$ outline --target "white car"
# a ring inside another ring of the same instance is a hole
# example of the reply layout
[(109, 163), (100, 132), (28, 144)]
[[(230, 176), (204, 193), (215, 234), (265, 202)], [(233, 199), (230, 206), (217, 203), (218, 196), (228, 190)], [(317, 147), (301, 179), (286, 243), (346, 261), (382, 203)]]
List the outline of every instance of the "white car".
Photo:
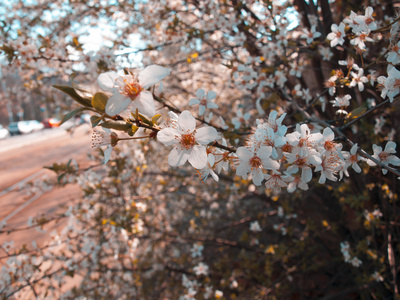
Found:
[(12, 135), (21, 134), (25, 134), (30, 133), (44, 129), (44, 125), (40, 122), (36, 120), (25, 120), (27, 121), (23, 121), (13, 122), (9, 124), (9, 131)]
[(9, 131), (0, 124), (0, 139), (4, 139), (8, 137), (9, 137), (10, 134)]

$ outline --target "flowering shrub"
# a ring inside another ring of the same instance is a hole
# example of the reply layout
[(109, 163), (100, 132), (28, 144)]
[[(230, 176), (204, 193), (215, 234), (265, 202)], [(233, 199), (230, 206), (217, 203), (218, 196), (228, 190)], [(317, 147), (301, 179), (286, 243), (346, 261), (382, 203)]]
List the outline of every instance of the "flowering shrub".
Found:
[[(3, 4), (3, 9), (12, 12), (6, 18), (16, 18), (21, 22), (13, 27), (11, 19), (4, 19), (2, 27), (4, 33), (1, 49), (8, 62), (3, 68), (9, 72), (15, 69), (33, 84), (24, 87), (47, 90), (48, 84), (44, 77), (61, 79), (53, 87), (68, 96), (60, 106), (68, 108), (63, 123), (84, 111), (91, 112), (93, 148), (107, 147), (92, 159), (104, 161), (102, 168), (85, 170), (77, 167), (72, 171), (61, 166), (52, 169), (72, 182), (79, 182), (84, 196), (61, 217), (69, 219), (66, 228), (54, 234), (50, 243), (30, 249), (12, 250), (9, 244), (1, 246), (4, 253), (0, 290), (6, 298), (27, 290), (40, 297), (35, 285), (42, 284), (43, 294), (61, 298), (220, 299), (297, 298), (386, 298), (398, 293), (398, 220), (396, 212), (399, 208), (397, 187), (400, 160), (396, 155), (400, 71), (396, 67), (399, 61), (399, 18), (392, 16), (393, 6), (384, 2), (365, 7), (350, 7), (347, 3), (302, 1), (187, 1), (165, 0), (142, 3), (95, 1), (89, 3), (53, 1), (22, 5)], [(85, 51), (74, 31), (75, 21), (87, 26), (104, 20), (115, 32), (114, 47), (99, 49), (96, 53)], [(141, 38), (142, 67), (134, 64), (134, 59), (123, 52), (138, 34)], [(74, 289), (65, 289), (67, 276), (78, 282)], [(48, 17), (31, 18), (28, 13), (32, 10)], [(30, 227), (46, 224), (35, 218)], [(60, 83), (71, 74), (71, 84)], [(69, 15), (56, 22), (52, 17)], [(42, 29), (49, 37), (37, 36)]]

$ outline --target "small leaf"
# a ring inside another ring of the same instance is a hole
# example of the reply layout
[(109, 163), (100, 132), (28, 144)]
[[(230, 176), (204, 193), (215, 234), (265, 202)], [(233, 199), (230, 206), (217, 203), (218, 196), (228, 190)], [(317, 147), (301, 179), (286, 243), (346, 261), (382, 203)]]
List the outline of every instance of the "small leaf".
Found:
[(87, 107), (91, 107), (91, 99), (85, 98), (79, 95), (73, 87), (57, 85), (53, 85), (53, 87), (63, 92), (71, 97), (76, 101), (82, 105)]
[(102, 127), (112, 129), (126, 132), (131, 129), (131, 124), (125, 124), (114, 122), (108, 121), (101, 124)]
[(140, 128), (134, 125), (132, 125), (130, 129), (127, 131), (128, 135), (133, 136), (138, 130)]
[(59, 165), (55, 163), (54, 162), (52, 166), (44, 166), (44, 168), (57, 172), (59, 169)]
[(59, 124), (60, 125), (64, 123), (68, 120), (70, 119), (77, 114), (85, 110), (89, 110), (88, 109), (87, 107), (80, 107), (66, 114), (63, 118)]
[(157, 122), (161, 116), (161, 114), (157, 114), (153, 116), (151, 120), (153, 124), (157, 124)]
[(347, 116), (347, 118), (351, 118), (352, 119), (356, 118), (360, 116), (364, 113), (365, 113), (366, 109), (366, 107), (359, 107), (355, 109), (350, 112)]
[(81, 88), (77, 85), (73, 83), (72, 82), (73, 87), (75, 90), (75, 91), (81, 98), (86, 99), (92, 99), (93, 95), (89, 92)]
[(67, 174), (63, 173), (61, 174), (57, 177), (57, 183), (60, 184), (62, 180), (65, 176)]
[(108, 100), (108, 96), (105, 94), (101, 92), (99, 92), (94, 95), (91, 103), (94, 108), (100, 112), (104, 112)]
[(90, 117), (90, 121), (92, 126), (92, 128), (96, 127), (100, 122), (102, 119), (101, 117), (94, 115)]
[(139, 113), (140, 120), (147, 124), (148, 125), (152, 126), (153, 124), (147, 117)]

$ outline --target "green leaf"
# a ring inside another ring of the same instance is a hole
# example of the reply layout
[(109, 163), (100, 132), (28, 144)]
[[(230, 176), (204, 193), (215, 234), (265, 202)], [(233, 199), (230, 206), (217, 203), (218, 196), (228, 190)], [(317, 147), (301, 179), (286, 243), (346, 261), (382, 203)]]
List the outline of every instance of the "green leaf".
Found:
[(351, 118), (352, 119), (356, 118), (360, 116), (364, 113), (365, 113), (367, 109), (366, 108), (366, 107), (361, 106), (363, 107), (359, 107), (351, 111), (347, 116), (347, 118)]
[(138, 130), (140, 128), (134, 125), (132, 125), (130, 129), (127, 131), (128, 135), (133, 136)]
[(63, 173), (61, 174), (57, 177), (57, 183), (60, 184), (62, 180), (65, 176), (67, 174)]
[(72, 82), (72, 86), (75, 90), (75, 91), (78, 95), (79, 96), (84, 99), (89, 100), (93, 98), (93, 94), (81, 88), (76, 84)]
[(139, 113), (139, 117), (141, 121), (142, 121), (146, 124), (152, 126), (153, 124), (147, 117)]
[(105, 94), (101, 92), (97, 92), (93, 97), (92, 101), (91, 103), (94, 108), (100, 112), (104, 112), (108, 100), (108, 96)]
[(108, 121), (101, 124), (102, 127), (112, 129), (126, 132), (131, 129), (131, 124), (125, 124), (114, 122)]
[(100, 122), (102, 119), (101, 117), (94, 115), (90, 117), (90, 121), (91, 121), (92, 128), (96, 127)]
[(161, 114), (157, 114), (153, 116), (151, 120), (153, 124), (157, 124), (157, 122), (161, 116)]
[(72, 159), (69, 159), (69, 160), (66, 166), (68, 167), (66, 168), (69, 168), (72, 161)]
[(58, 164), (54, 163), (53, 164), (52, 166), (46, 166), (42, 167), (56, 172), (60, 169)]
[(63, 124), (64, 123), (68, 120), (75, 116), (77, 114), (85, 110), (90, 110), (86, 107), (80, 107), (66, 114), (61, 121), (59, 125)]
[[(87, 107), (91, 107), (91, 99), (81, 97), (76, 91), (73, 87), (57, 85), (51, 85), (55, 88), (63, 92), (71, 97), (76, 101), (82, 105)], [(80, 92), (82, 92), (81, 90)]]

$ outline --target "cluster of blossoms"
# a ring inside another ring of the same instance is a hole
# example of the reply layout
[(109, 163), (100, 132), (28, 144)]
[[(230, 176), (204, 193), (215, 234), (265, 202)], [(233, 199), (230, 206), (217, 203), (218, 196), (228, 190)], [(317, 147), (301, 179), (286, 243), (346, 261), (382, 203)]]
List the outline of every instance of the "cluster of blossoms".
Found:
[[(167, 146), (174, 146), (168, 157), (169, 165), (175, 167), (184, 165), (188, 161), (194, 168), (199, 170), (203, 180), (210, 175), (218, 181), (218, 174), (222, 169), (228, 170), (229, 161), (233, 163), (237, 175), (245, 179), (250, 178), (256, 186), (260, 186), (264, 179), (266, 188), (274, 193), (278, 193), (285, 187), (290, 193), (298, 189), (307, 190), (314, 172), (320, 172), (319, 184), (324, 184), (326, 180), (337, 181), (349, 175), (347, 170), (350, 166), (358, 173), (362, 172), (357, 162), (362, 159), (357, 154), (358, 146), (354, 145), (349, 152), (342, 150), (342, 144), (336, 142), (334, 133), (330, 128), (326, 128), (321, 132), (316, 125), (314, 131), (306, 124), (297, 124), (295, 130), (291, 133), (287, 133), (287, 127), (282, 124), (286, 113), (278, 117), (278, 112), (273, 110), (265, 121), (258, 119), (257, 126), (248, 137), (245, 146), (238, 147), (236, 151), (228, 148), (225, 140), (222, 139), (222, 147), (213, 147), (221, 137), (217, 130), (211, 126), (196, 127), (196, 121), (191, 112), (187, 110), (178, 115), (170, 111), (167, 121), (156, 129), (158, 141)], [(98, 81), (101, 88), (111, 94), (105, 106), (105, 111), (108, 115), (113, 116), (120, 114), (129, 118), (128, 112), (138, 111), (152, 117), (155, 113), (155, 108), (153, 95), (145, 89), (157, 83), (169, 74), (169, 69), (155, 65), (151, 65), (140, 72), (120, 76), (113, 72), (108, 72), (100, 75)], [(106, 128), (104, 133), (95, 131), (93, 135), (93, 147), (107, 146), (105, 153), (105, 163), (109, 160), (111, 150), (117, 143), (119, 139), (116, 134)], [(400, 159), (394, 155), (396, 144), (389, 141), (384, 151), (379, 146), (373, 145), (374, 154), (372, 157), (386, 166), (390, 165), (400, 166)], [(207, 93), (202, 89), (198, 89), (197, 94), (198, 99), (192, 99), (188, 105), (200, 104), (200, 116), (205, 113), (206, 108), (217, 108), (218, 106), (210, 101), (216, 97), (216, 93), (212, 91)], [(349, 105), (350, 95), (336, 98), (333, 104), (341, 109), (337, 112), (348, 113), (342, 109)], [(362, 72), (352, 76), (362, 78), (358, 81), (359, 89), (363, 81)], [(248, 119), (250, 115), (240, 115), (244, 119)], [(234, 123), (235, 128), (239, 127), (241, 122)], [(372, 166), (376, 164), (372, 161), (366, 160)], [(386, 174), (388, 170), (384, 169), (382, 173)], [(359, 69), (353, 64), (353, 68)]]
[(311, 131), (307, 124), (297, 125), (294, 132), (287, 134), (287, 127), (282, 123), (285, 113), (278, 118), (278, 113), (272, 110), (266, 122), (259, 120), (256, 128), (244, 147), (239, 147), (237, 151), (238, 163), (236, 174), (244, 178), (251, 177), (253, 182), (256, 186), (261, 185), (262, 181), (266, 180), (265, 187), (275, 193), (279, 193), (283, 187), (292, 192), (298, 188), (306, 191), (312, 178), (313, 170), (320, 173), (319, 183), (323, 184), (327, 180), (336, 181), (343, 178), (343, 174), (347, 174), (347, 170), (350, 165), (356, 172), (360, 171), (357, 163), (361, 157), (356, 155), (357, 146), (353, 147), (350, 152), (342, 151), (342, 145), (334, 141), (334, 132), (329, 128), (325, 128), (322, 133)]
[(349, 252), (350, 250), (350, 246), (348, 242), (346, 241), (340, 243), (341, 252), (342, 252), (344, 259), (346, 263), (350, 263), (353, 266), (358, 268), (362, 263), (362, 261), (358, 258), (356, 256), (352, 257), (351, 256)]
[[(222, 292), (218, 290), (214, 291), (212, 287), (208, 285), (202, 286), (201, 281), (195, 279), (191, 281), (185, 273), (182, 277), (182, 284), (187, 290), (186, 294), (178, 298), (181, 300), (189, 300), (196, 299), (195, 296), (201, 293), (204, 299), (210, 299), (213, 297), (218, 298), (222, 297)], [(209, 266), (200, 260), (193, 269), (194, 274), (200, 279), (202, 277), (207, 277), (209, 274)], [(201, 244), (197, 243), (190, 249), (191, 253), (191, 257), (195, 259), (197, 258), (201, 260), (203, 257), (202, 250), (203, 252), (204, 246)]]
[[(73, 214), (63, 234), (57, 237), (57, 241), (75, 234), (83, 234), (82, 245), (74, 251), (89, 258), (87, 274), (95, 274), (100, 269), (118, 269), (111, 264), (121, 258), (121, 285), (131, 288), (136, 270), (145, 270), (143, 278), (157, 279), (160, 269), (170, 269), (171, 281), (150, 284), (151, 288), (182, 281), (181, 299), (234, 297), (228, 287), (236, 292), (253, 283), (245, 274), (257, 271), (258, 262), (244, 263), (243, 272), (225, 272), (217, 256), (209, 255), (213, 249), (227, 247), (233, 243), (208, 247), (213, 241), (206, 236), (223, 236), (227, 231), (221, 222), (232, 221), (236, 233), (241, 224), (246, 225), (238, 247), (249, 242), (252, 252), (267, 266), (264, 254), (275, 254), (273, 261), (279, 262), (278, 244), (264, 247), (272, 233), (295, 243), (303, 218), (293, 226), (288, 221), (297, 217), (296, 213), (285, 215), (282, 205), (276, 211), (279, 223), (271, 226), (263, 219), (265, 207), (248, 205), (248, 210), (238, 200), (244, 195), (247, 204), (253, 202), (244, 193), (254, 191), (256, 186), (272, 192), (308, 190), (314, 176), (320, 184), (339, 181), (352, 171), (361, 173), (362, 160), (371, 166), (379, 164), (384, 175), (393, 166), (400, 166), (393, 135), (385, 135), (386, 148), (374, 144), (372, 156), (348, 140), (351, 148), (348, 152), (336, 137), (347, 138), (347, 129), (357, 129), (346, 125), (347, 121), (357, 117), (349, 109), (356, 104), (372, 111), (382, 104), (379, 94), (393, 102), (400, 91), (398, 24), (374, 20), (382, 11), (375, 14), (371, 6), (361, 13), (351, 12), (341, 23), (333, 25), (325, 41), (326, 25), (338, 19), (329, 17), (321, 7), (321, 1), (304, 1), (310, 9), (296, 28), (288, 29), (288, 17), (293, 15), (290, 1), (238, 1), (238, 6), (226, 1), (186, 1), (167, 0), (138, 3), (134, 9), (127, 3), (113, 18), (134, 20), (139, 19), (146, 42), (142, 63), (149, 66), (140, 71), (115, 72), (117, 59), (108, 48), (89, 58), (82, 54), (79, 59), (87, 64), (87, 79), (104, 71), (96, 80), (102, 91), (79, 100), (88, 100), (84, 108), (92, 112), (92, 127), (103, 127), (103, 133), (94, 129), (92, 140), (94, 148), (105, 147), (104, 162), (109, 161), (114, 147), (118, 144), (117, 158), (104, 168), (113, 180), (103, 180), (102, 174), (82, 175), (83, 187), (92, 199)], [(8, 44), (19, 58), (19, 66), (35, 68), (38, 55), (55, 60), (69, 55), (52, 56), (49, 47), (37, 49), (35, 40), (25, 43)], [(361, 212), (369, 226), (375, 226), (378, 219), (395, 220), (388, 210), (364, 211), (365, 207), (371, 208), (375, 191)], [(304, 276), (299, 265), (292, 264), (289, 251), (282, 262), (285, 272), (272, 272), (292, 282), (291, 270), (298, 276)], [(348, 242), (340, 244), (344, 261), (358, 268), (361, 260), (353, 256)], [(190, 167), (196, 169), (203, 183), (208, 176), (219, 182), (217, 190), (190, 179)], [(163, 159), (172, 167), (189, 166), (178, 172), (168, 172), (168, 176), (180, 176), (165, 185)], [(154, 86), (161, 83), (172, 70), (176, 73), (168, 83), (168, 92), (156, 96)], [(83, 220), (102, 220), (94, 233), (77, 223), (83, 213)], [(135, 154), (127, 150), (128, 146), (118, 141), (129, 139), (151, 139), (150, 143), (132, 143)], [(268, 197), (274, 200), (295, 199), (301, 195), (320, 195), (311, 188), (308, 193)], [(116, 282), (109, 272), (92, 280), (99, 286), (106, 286), (105, 282)], [(66, 267), (69, 272), (84, 270), (75, 258), (67, 261)], [(297, 119), (298, 111), (315, 116), (321, 123), (308, 123), (312, 118)], [(382, 116), (376, 127), (375, 135), (381, 140), (384, 121)], [(340, 185), (344, 189), (348, 182), (359, 183), (371, 176), (359, 176)], [(231, 169), (229, 174), (245, 180), (228, 180), (219, 173)], [(278, 111), (291, 112), (300, 123), (285, 119), (286, 114), (279, 115)], [(331, 109), (324, 110), (327, 102), (341, 115), (335, 121)], [(136, 264), (132, 270), (126, 271), (125, 264), (128, 257)], [(15, 279), (2, 270), (7, 286)], [(368, 260), (358, 251), (365, 269), (370, 269)], [(146, 205), (141, 195), (157, 195)], [(365, 136), (355, 136), (361, 146), (367, 143)], [(140, 162), (153, 169), (142, 174)], [(105, 234), (100, 243), (91, 237), (100, 233)], [(167, 119), (159, 123), (166, 108), (170, 110)], [(258, 286), (268, 286), (270, 275), (265, 278)], [(110, 10), (104, 8), (104, 14), (119, 9), (118, 3)], [(174, 273), (174, 267), (178, 265), (188, 269)], [(25, 264), (10, 259), (11, 267)], [(376, 272), (371, 277), (378, 281), (384, 279)], [(344, 58), (346, 53), (353, 58), (336, 61), (337, 56)], [(313, 234), (301, 234), (302, 243)], [(96, 266), (108, 252), (104, 265)], [(188, 195), (198, 197), (202, 201), (191, 201)], [(247, 295), (237, 293), (237, 298), (252, 298)], [(134, 27), (127, 25), (124, 37)], [(167, 147), (154, 147), (157, 141)], [(351, 195), (344, 200), (354, 204)], [(95, 4), (106, 7), (106, 0)], [(41, 262), (32, 261), (37, 270)], [(333, 124), (324, 129), (318, 124)], [(169, 148), (168, 158), (161, 153)], [(337, 62), (340, 69), (330, 70)], [(80, 97), (82, 91), (74, 88), (76, 94)], [(385, 39), (390, 26), (390, 34), (386, 44)], [(323, 228), (330, 231), (328, 221)], [(373, 86), (382, 91), (375, 94)], [(374, 183), (373, 190), (382, 187)], [(193, 215), (189, 226), (185, 223)], [(329, 6), (336, 1), (325, 1)], [(180, 110), (182, 103), (189, 105)], [(386, 276), (390, 272), (379, 270)]]
[(346, 36), (345, 29), (346, 25), (352, 29), (352, 33), (356, 36), (350, 41), (353, 46), (360, 48), (358, 49), (365, 50), (365, 41), (373, 42), (373, 39), (369, 37), (370, 33), (377, 28), (377, 24), (373, 16), (373, 12), (374, 12), (372, 7), (367, 7), (364, 15), (359, 15), (351, 10), (350, 16), (346, 17), (343, 22), (338, 25), (332, 24), (331, 28), (332, 32), (327, 35), (327, 39), (330, 40), (331, 47), (335, 47), (337, 45), (343, 45), (344, 41), (344, 37)]
[[(331, 96), (335, 93), (337, 87), (344, 78), (350, 82), (349, 87), (353, 87), (357, 86), (361, 93), (364, 89), (364, 84), (369, 82), (372, 86), (377, 81), (381, 88), (381, 94), (382, 98), (389, 98), (391, 103), (394, 101), (394, 97), (400, 93), (400, 72), (395, 67), (400, 61), (399, 46), (399, 42), (391, 46), (387, 53), (386, 59), (388, 64), (387, 70), (388, 76), (380, 76), (377, 78), (373, 71), (367, 76), (364, 75), (364, 69), (360, 68), (351, 58), (347, 62), (339, 60), (339, 64), (346, 65), (349, 69), (358, 71), (358, 73), (350, 72), (349, 77), (345, 77), (340, 72), (334, 75), (326, 82), (326, 86), (329, 87), (329, 92)], [(331, 47), (336, 47), (344, 44), (346, 35), (346, 30), (351, 28), (351, 32), (347, 35), (350, 39), (350, 43), (355, 47), (357, 52), (361, 53), (366, 51), (366, 42), (373, 42), (376, 40), (372, 36), (378, 25), (374, 18), (374, 11), (372, 7), (367, 7), (364, 15), (359, 15), (352, 11), (349, 16), (344, 19), (339, 25), (332, 24), (331, 28), (332, 32), (327, 35), (327, 39), (330, 40)], [(396, 38), (397, 32), (397, 25), (391, 28), (390, 33), (390, 39)], [(346, 95), (346, 101), (350, 100), (349, 95)], [(340, 107), (340, 112), (345, 112)], [(337, 101), (333, 101), (335, 104)], [(342, 97), (337, 97), (337, 99)], [(336, 104), (335, 106), (340, 106)]]

